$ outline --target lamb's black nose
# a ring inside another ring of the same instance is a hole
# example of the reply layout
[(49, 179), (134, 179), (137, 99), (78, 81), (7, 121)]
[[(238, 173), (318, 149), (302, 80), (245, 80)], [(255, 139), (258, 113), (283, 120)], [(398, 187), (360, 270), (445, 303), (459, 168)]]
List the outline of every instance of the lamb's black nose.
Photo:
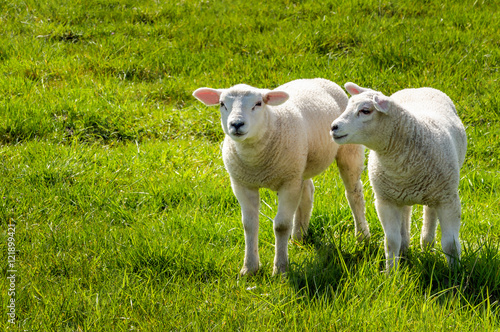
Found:
[(334, 131), (338, 129), (338, 124), (337, 126), (336, 124), (332, 126), (331, 129), (333, 131)]
[(230, 123), (230, 126), (234, 127), (235, 130), (236, 128), (236, 132), (240, 127), (244, 126), (245, 123), (242, 121), (234, 121)]

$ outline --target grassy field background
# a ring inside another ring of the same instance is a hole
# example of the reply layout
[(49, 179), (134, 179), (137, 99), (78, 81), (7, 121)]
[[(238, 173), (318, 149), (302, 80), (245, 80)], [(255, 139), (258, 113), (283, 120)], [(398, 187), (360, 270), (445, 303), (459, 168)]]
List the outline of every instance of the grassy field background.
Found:
[[(34, 331), (207, 331), (232, 330), (363, 331), (440, 330), (479, 331), (500, 329), (500, 193), (500, 98), (498, 93), (500, 58), (500, 5), (499, 1), (405, 0), (398, 1), (352, 0), (204, 1), (60, 0), (0, 1), (0, 287), (2, 310), (0, 329)], [(304, 244), (289, 244), (291, 267), (287, 277), (271, 277), (274, 242), (271, 219), (276, 214), (276, 194), (263, 189), (260, 237), (261, 270), (256, 276), (239, 278), (244, 246), (239, 206), (231, 191), (228, 176), (222, 164), (220, 149), (223, 136), (217, 109), (205, 107), (191, 97), (192, 91), (201, 86), (220, 88), (242, 83), (270, 89), (293, 79), (323, 77), (342, 85), (349, 80), (390, 94), (402, 88), (431, 86), (448, 93), (466, 127), (469, 146), (460, 186), (463, 217), (461, 238), (464, 251), (460, 269), (449, 271), (439, 244), (433, 252), (421, 252), (419, 245), (422, 209), (414, 209), (409, 257), (399, 271), (388, 276), (380, 272), (384, 266), (383, 232), (375, 212), (371, 187), (364, 173), (367, 216), (373, 235), (369, 246), (358, 245), (354, 238), (353, 221), (335, 165), (315, 180), (316, 194), (310, 234)], [(9, 295), (8, 244), (15, 243), (15, 296)], [(15, 299), (15, 324), (11, 324), (7, 315), (11, 298)], [(8, 225), (16, 225), (14, 240), (9, 240)]]

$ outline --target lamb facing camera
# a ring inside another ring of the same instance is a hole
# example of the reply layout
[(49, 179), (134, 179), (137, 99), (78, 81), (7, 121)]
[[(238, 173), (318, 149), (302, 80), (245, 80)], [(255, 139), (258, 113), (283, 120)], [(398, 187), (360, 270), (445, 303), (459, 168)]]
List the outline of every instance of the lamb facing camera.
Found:
[(459, 232), (461, 220), (461, 210), (458, 188), (460, 177), (459, 172), (465, 158), (467, 145), (465, 129), (457, 114), (454, 104), (448, 96), (442, 92), (431, 88), (407, 89), (399, 91), (388, 97), (379, 92), (360, 87), (353, 83), (346, 83), (345, 87), (352, 96), (344, 113), (332, 123), (331, 134), (337, 144), (364, 144), (370, 151), (368, 165), (370, 181), (375, 194), (375, 206), (385, 233), (386, 266), (388, 270), (397, 265), (399, 256), (408, 249), (410, 238), (410, 228), (411, 206), (415, 204), (424, 205), (423, 227), (420, 240), (422, 249), (433, 246), (438, 218), (440, 223), (442, 235), (441, 240), (442, 248), (450, 266), (454, 265), (460, 257), (461, 249), (459, 238)]
[(329, 136), (329, 124), (340, 115), (347, 105), (348, 97), (337, 84), (323, 79), (293, 80), (273, 90), (259, 89), (242, 84), (226, 89), (199, 88), (192, 94), (200, 101), (209, 106), (219, 105), (223, 130), (226, 134), (222, 151), (225, 166), (230, 175), (232, 189), (240, 204), (245, 237), (245, 253), (243, 266), (240, 272), (242, 275), (255, 273), (259, 268), (258, 238), (259, 220), (259, 188), (268, 188), (278, 192), (278, 211), (274, 220), (275, 250), (273, 274), (286, 272), (288, 267), (288, 240), (290, 235), (296, 240), (300, 240), (307, 234), (313, 203), (314, 186), (311, 178), (321, 173), (335, 160), (346, 189), (346, 195), (354, 217), (357, 240), (368, 239), (370, 235), (364, 214), (365, 206), (360, 175), (363, 169), (364, 147), (357, 145), (347, 145), (340, 147)]

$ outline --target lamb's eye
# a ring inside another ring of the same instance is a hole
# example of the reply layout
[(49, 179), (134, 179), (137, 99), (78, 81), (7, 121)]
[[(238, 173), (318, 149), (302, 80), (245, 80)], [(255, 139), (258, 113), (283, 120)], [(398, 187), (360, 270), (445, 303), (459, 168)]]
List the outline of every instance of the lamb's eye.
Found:
[(372, 113), (372, 110), (368, 109), (362, 109), (358, 112), (363, 114), (365, 115), (368, 115)]
[(252, 109), (252, 111), (255, 110), (256, 107), (258, 107), (262, 106), (262, 102), (260, 101), (258, 101), (258, 103), (257, 101), (255, 105)]
[(220, 104), (220, 106), (225, 108), (225, 106), (224, 102), (221, 101)]

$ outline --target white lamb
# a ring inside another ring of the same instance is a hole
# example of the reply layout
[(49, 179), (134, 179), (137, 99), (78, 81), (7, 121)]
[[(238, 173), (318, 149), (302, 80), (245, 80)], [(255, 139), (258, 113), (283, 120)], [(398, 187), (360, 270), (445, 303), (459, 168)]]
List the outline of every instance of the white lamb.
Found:
[(368, 163), (369, 176), (375, 195), (377, 212), (385, 233), (385, 243), (386, 265), (388, 270), (397, 265), (400, 252), (404, 253), (408, 249), (410, 238), (410, 228), (411, 206), (415, 204), (425, 205), (421, 238), (421, 248), (433, 246), (438, 217), (440, 222), (442, 234), (441, 240), (442, 248), (451, 267), (460, 257), (461, 249), (459, 238), (461, 207), (458, 194), (459, 172), (465, 158), (467, 143), (465, 129), (458, 116), (453, 103), (446, 94), (431, 88), (409, 89), (402, 90), (388, 97), (379, 92), (357, 86), (353, 83), (348, 83), (344, 86), (352, 96), (344, 113), (332, 123), (332, 136), (337, 144), (363, 144), (371, 150)]
[(307, 233), (313, 202), (314, 185), (311, 178), (321, 173), (336, 159), (340, 174), (346, 188), (346, 195), (355, 219), (355, 229), (358, 239), (369, 238), (369, 229), (365, 219), (363, 191), (360, 175), (363, 169), (364, 147), (355, 145), (339, 146), (333, 142), (329, 134), (330, 123), (341, 114), (347, 105), (348, 97), (337, 84), (324, 79), (294, 80), (273, 90), (261, 89), (241, 84), (228, 89), (218, 89), (202, 88), (196, 90), (193, 95), (206, 105), (220, 105), (220, 110), (223, 129), (226, 135), (222, 149), (224, 164), (230, 175), (233, 192), (240, 203), (245, 236), (245, 256), (241, 274), (254, 274), (259, 268), (258, 238), (259, 218), (259, 188), (268, 188), (278, 192), (278, 210), (274, 221), (275, 251), (273, 274), (286, 272), (288, 267), (288, 240), (291, 234), (298, 241)]

